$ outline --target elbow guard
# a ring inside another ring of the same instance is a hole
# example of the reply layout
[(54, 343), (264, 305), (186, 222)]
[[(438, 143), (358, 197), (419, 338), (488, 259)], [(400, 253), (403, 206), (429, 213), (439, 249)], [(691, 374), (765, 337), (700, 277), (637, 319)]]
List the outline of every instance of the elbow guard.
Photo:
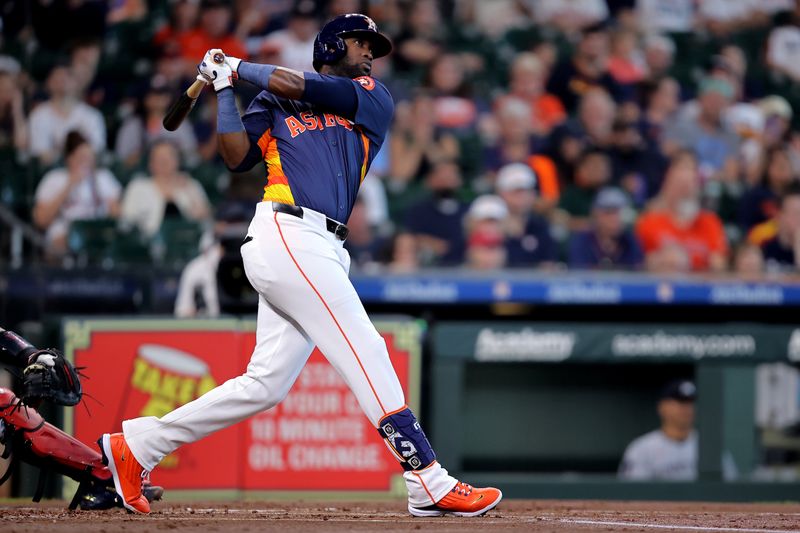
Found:
[(36, 351), (35, 347), (14, 332), (0, 328), (0, 363), (4, 363), (14, 367), (23, 368), (27, 366), (29, 356)]

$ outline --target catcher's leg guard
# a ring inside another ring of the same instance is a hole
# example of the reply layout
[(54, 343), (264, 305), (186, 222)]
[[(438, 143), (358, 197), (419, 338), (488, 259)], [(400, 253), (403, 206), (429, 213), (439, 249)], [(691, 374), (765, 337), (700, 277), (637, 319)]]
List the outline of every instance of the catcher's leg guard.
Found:
[[(117, 499), (110, 470), (103, 464), (101, 453), (46, 422), (34, 408), (27, 406), (8, 389), (0, 388), (0, 421), (5, 428), (1, 442), (6, 444), (3, 457), (12, 456), (14, 460), (20, 460), (40, 468), (43, 472), (51, 470), (70, 477), (80, 483), (79, 487), (70, 505), (71, 510), (79, 505), (84, 509), (98, 510), (121, 506), (121, 500)], [(149, 485), (143, 488), (143, 492), (148, 501), (159, 500), (163, 494), (163, 488)], [(0, 480), (0, 484), (8, 479), (11, 471), (10, 466), (8, 471)]]
[[(18, 459), (27, 461), (32, 465), (55, 470), (78, 481), (84, 479), (86, 472), (96, 479), (105, 480), (111, 479), (111, 473), (102, 462), (101, 454), (68, 434), (46, 422), (34, 408), (25, 405), (9, 390), (0, 388), (0, 415), (6, 426), (6, 432), (13, 435), (13, 439), (6, 438), (7, 441), (15, 440), (12, 452)], [(17, 450), (17, 443), (24, 444)]]
[[(81, 483), (78, 491), (70, 506), (74, 509), (78, 504), (80, 497), (94, 486), (105, 486), (110, 482), (111, 473), (103, 463), (99, 453), (66, 433), (46, 422), (35, 409), (26, 405), (9, 389), (0, 388), (0, 419), (4, 424), (5, 457), (11, 456), (13, 461), (20, 460), (38, 467), (44, 472), (52, 470), (72, 478)], [(40, 477), (39, 488), (34, 500), (40, 500), (44, 477)], [(2, 482), (7, 481), (12, 467), (0, 480)]]

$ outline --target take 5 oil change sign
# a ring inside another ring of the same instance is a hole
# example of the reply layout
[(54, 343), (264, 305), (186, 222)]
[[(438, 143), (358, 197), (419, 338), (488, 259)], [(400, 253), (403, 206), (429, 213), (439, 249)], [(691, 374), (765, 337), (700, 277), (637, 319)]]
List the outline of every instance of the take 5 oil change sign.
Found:
[[(387, 492), (402, 487), (399, 468), (343, 380), (316, 348), (285, 400), (272, 409), (185, 447), (164, 458), (152, 480), (170, 490), (330, 491)], [(64, 350), (77, 366), (84, 366), (87, 409), (66, 410), (66, 429), (87, 444), (97, 440), (99, 427), (120, 431), (122, 420), (144, 416), (161, 417), (229, 379), (244, 373), (255, 342), (254, 324), (250, 321), (228, 320), (103, 320), (67, 321), (64, 325)], [(418, 403), (421, 323), (414, 321), (375, 322), (385, 341), (408, 402), (413, 406)], [(212, 476), (203, 465), (214, 464)]]

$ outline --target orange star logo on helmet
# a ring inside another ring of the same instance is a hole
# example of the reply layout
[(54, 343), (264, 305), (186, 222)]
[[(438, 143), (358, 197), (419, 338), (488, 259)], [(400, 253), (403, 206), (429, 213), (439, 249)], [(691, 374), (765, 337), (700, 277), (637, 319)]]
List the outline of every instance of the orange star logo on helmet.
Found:
[(368, 76), (362, 76), (355, 79), (363, 88), (370, 91), (374, 89), (375, 85), (374, 79)]

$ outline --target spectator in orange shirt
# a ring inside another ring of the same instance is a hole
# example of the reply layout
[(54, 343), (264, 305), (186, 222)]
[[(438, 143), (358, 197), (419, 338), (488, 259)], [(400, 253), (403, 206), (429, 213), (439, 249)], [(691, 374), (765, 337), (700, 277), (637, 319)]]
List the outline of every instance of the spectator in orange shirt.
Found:
[(154, 35), (153, 42), (156, 46), (161, 47), (165, 53), (173, 53), (178, 51), (178, 41), (194, 30), (198, 20), (199, 14), (199, 3), (195, 0), (177, 0), (170, 6), (169, 20), (159, 28)]
[(544, 86), (549, 74), (546, 67), (536, 54), (529, 52), (523, 52), (516, 56), (511, 67), (509, 84), (510, 90), (508, 97), (516, 97), (528, 102), (531, 107), (531, 116), (534, 133), (541, 136), (549, 134), (553, 127), (566, 120), (566, 113), (560, 100), (555, 96), (546, 92)]
[(201, 6), (200, 23), (198, 27), (192, 30), (178, 34), (177, 39), (180, 49), (181, 56), (194, 67), (199, 58), (203, 57), (207, 50), (218, 47), (231, 56), (247, 59), (248, 55), (244, 44), (232, 34), (232, 23), (233, 15), (230, 3), (223, 0), (204, 0)]
[(614, 33), (611, 38), (611, 54), (609, 58), (608, 67), (609, 74), (614, 78), (616, 82), (622, 85), (628, 85), (637, 83), (641, 81), (645, 78), (645, 67), (644, 58), (642, 53), (638, 46), (636, 33), (625, 28)]
[(681, 248), (688, 257), (690, 269), (694, 271), (721, 271), (725, 269), (727, 262), (728, 245), (721, 221), (715, 213), (701, 208), (701, 193), (697, 159), (691, 151), (681, 150), (672, 157), (659, 195), (655, 198), (648, 211), (639, 218), (636, 227), (636, 232), (643, 246), (647, 258), (648, 268), (659, 271), (664, 271), (658, 260), (662, 254), (674, 255), (674, 249)]

